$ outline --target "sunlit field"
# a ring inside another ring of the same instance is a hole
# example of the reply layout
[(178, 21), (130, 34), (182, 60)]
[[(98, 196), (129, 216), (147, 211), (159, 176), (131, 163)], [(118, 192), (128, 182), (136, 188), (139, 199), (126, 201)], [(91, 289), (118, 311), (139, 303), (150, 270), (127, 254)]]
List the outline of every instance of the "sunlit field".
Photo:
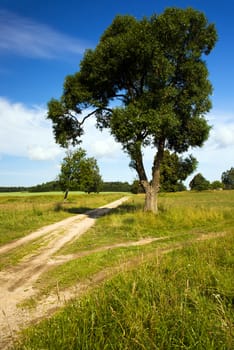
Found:
[[(83, 236), (67, 245), (56, 254), (60, 255), (73, 254), (73, 259), (61, 265), (55, 266), (41, 276), (39, 285), (34, 286), (39, 290), (34, 303), (45, 294), (54, 292), (56, 287), (62, 290), (86, 281), (90, 281), (99, 272), (112, 271), (107, 280), (93, 286), (82, 296), (75, 299), (53, 317), (25, 331), (18, 343), (14, 344), (14, 349), (145, 349), (226, 349), (230, 350), (234, 348), (234, 221), (233, 215), (234, 203), (234, 191), (198, 192), (159, 194), (159, 215), (142, 212), (144, 198), (140, 195), (130, 195), (129, 201), (98, 220), (96, 224)], [(155, 240), (148, 244), (140, 246), (126, 245), (149, 237)]]
[(26, 235), (31, 232), (45, 225), (50, 224), (76, 214), (101, 206), (124, 196), (120, 193), (92, 194), (86, 194), (77, 192), (69, 194), (68, 199), (64, 204), (63, 199), (63, 193), (55, 192), (50, 192), (48, 193), (20, 193), (0, 194), (0, 245), (9, 242)]

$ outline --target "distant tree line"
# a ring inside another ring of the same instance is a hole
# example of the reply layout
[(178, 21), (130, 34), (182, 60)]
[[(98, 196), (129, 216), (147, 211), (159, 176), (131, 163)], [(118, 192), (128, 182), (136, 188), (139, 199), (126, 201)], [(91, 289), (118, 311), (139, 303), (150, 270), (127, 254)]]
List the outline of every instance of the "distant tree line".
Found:
[[(48, 192), (59, 191), (63, 191), (60, 184), (58, 180), (48, 182), (29, 187), (0, 187), (0, 191), (1, 193), (6, 192), (32, 192), (30, 193), (39, 192)], [(102, 182), (99, 192), (131, 192), (131, 185), (127, 182), (115, 181), (111, 181), (113, 182)], [(78, 185), (77, 187), (72, 189), (72, 190), (77, 191), (81, 191), (81, 190)]]
[(6, 192), (29, 192), (44, 192), (61, 191), (61, 188), (58, 181), (57, 180), (53, 180), (55, 181), (52, 181), (40, 184), (34, 186), (26, 187), (19, 186), (18, 188), (17, 186), (11, 187), (3, 187), (5, 186), (0, 187), (0, 191), (1, 193)]
[[(234, 167), (231, 167), (230, 169), (222, 173), (221, 181), (215, 180), (217, 181), (210, 182), (200, 173), (196, 174), (190, 182), (189, 185), (190, 189), (195, 191), (212, 190), (223, 189), (225, 190), (234, 189)], [(20, 186), (8, 187), (0, 186), (0, 193), (7, 192), (44, 192), (63, 191), (59, 180), (52, 181), (36, 185), (36, 186), (26, 187)], [(130, 184), (127, 182), (116, 181), (106, 182), (102, 182), (99, 189), (99, 192), (122, 192), (143, 193), (143, 190), (138, 180), (134, 180), (132, 184)], [(171, 192), (182, 191), (187, 190), (181, 179), (175, 177), (175, 168), (171, 166), (167, 168), (165, 163), (164, 170), (161, 175), (167, 180), (162, 184), (161, 192)], [(182, 162), (177, 159), (176, 162), (177, 166), (179, 165), (186, 164), (190, 166), (194, 166), (194, 160)], [(81, 190), (78, 185), (77, 187), (72, 189), (77, 191)], [(173, 176), (170, 176), (172, 172)], [(171, 177), (171, 181), (169, 180)]]
[(102, 191), (105, 192), (131, 192), (131, 185), (127, 182), (123, 182), (117, 181), (115, 182), (103, 182), (102, 187)]
[[(131, 185), (127, 182), (113, 181), (111, 182), (101, 182), (100, 187), (99, 186), (98, 191), (95, 190), (90, 192), (129, 192), (131, 191)], [(31, 192), (41, 192), (60, 191), (64, 191), (64, 186), (62, 189), (60, 182), (58, 181), (53, 181), (45, 183), (29, 188), (30, 193)], [(72, 188), (73, 191), (81, 191), (88, 192), (81, 188), (81, 186), (77, 185)]]
[(28, 187), (21, 187), (23, 186), (18, 187), (14, 186), (15, 187), (6, 187), (2, 186), (1, 185), (0, 190), (1, 193), (6, 192), (23, 192), (28, 191)]
[(31, 192), (46, 192), (61, 191), (61, 187), (58, 180), (53, 180), (55, 181), (52, 181), (36, 185), (28, 188), (28, 191)]

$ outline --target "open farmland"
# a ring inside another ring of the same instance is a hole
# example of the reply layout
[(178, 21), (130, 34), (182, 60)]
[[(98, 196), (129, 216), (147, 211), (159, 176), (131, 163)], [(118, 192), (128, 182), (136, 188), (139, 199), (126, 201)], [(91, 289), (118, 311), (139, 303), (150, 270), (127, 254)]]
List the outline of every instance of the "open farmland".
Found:
[[(234, 251), (234, 242), (233, 215), (234, 191), (218, 191), (216, 192), (160, 194), (160, 213), (157, 217), (151, 213), (142, 213), (143, 196), (130, 196), (127, 202), (98, 219), (86, 233), (76, 239), (75, 236), (51, 255), (49, 260), (32, 281), (29, 296), (19, 302), (17, 313), (23, 319), (35, 321), (45, 315), (50, 315), (63, 306), (66, 300), (66, 306), (53, 317), (26, 331), (18, 343), (13, 344), (15, 349), (171, 349), (179, 348), (188, 349), (233, 349)], [(34, 248), (30, 242), (22, 254), (22, 247), (15, 248), (14, 255), (21, 252), (16, 263), (11, 256), (12, 251), (2, 254), (3, 275), (7, 278), (7, 274), (27, 265), (43, 251), (43, 245), (48, 245), (48, 242), (38, 242)], [(9, 292), (17, 292), (21, 286), (13, 283)], [(11, 319), (5, 314), (5, 325)], [(91, 204), (85, 208), (94, 208)], [(10, 340), (5, 339), (5, 346)], [(76, 213), (80, 210), (77, 204)]]

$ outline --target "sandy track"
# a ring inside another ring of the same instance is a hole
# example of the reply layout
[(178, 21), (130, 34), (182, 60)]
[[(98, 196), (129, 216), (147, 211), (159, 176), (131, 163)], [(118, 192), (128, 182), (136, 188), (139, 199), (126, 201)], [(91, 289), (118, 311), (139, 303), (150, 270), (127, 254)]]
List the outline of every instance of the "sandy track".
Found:
[(20, 309), (17, 305), (34, 294), (33, 284), (37, 280), (41, 273), (47, 270), (52, 256), (56, 252), (67, 243), (80, 236), (93, 226), (97, 218), (103, 215), (120, 205), (128, 199), (128, 197), (124, 197), (120, 199), (102, 207), (90, 211), (85, 214), (75, 216), (45, 227), (27, 236), (12, 243), (6, 245), (0, 248), (0, 255), (13, 249), (38, 238), (43, 237), (44, 242), (42, 247), (38, 248), (36, 253), (26, 258), (16, 266), (0, 271), (0, 349), (4, 349), (14, 336), (15, 332), (25, 324), (28, 324), (31, 320), (44, 314), (43, 308), (37, 311), (37, 315)]

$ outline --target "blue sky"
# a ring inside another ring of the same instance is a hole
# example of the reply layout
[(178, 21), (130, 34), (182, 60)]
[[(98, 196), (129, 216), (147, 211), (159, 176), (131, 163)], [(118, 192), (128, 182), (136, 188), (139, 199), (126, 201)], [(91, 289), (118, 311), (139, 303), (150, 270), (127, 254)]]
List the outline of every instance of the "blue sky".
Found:
[[(47, 103), (52, 97), (59, 98), (62, 93), (62, 87), (65, 76), (78, 70), (85, 48), (95, 48), (103, 31), (110, 25), (116, 14), (129, 14), (139, 18), (162, 12), (166, 7), (175, 6), (185, 8), (190, 6), (205, 13), (209, 21), (216, 24), (219, 40), (215, 48), (207, 59), (207, 63), (214, 92), (212, 96), (213, 108), (206, 117), (213, 127), (209, 139), (201, 149), (194, 149), (190, 151), (199, 161), (199, 166), (196, 172), (201, 172), (209, 181), (220, 180), (222, 172), (234, 167), (234, 51), (232, 45), (234, 30), (233, 18), (234, 4), (232, 0), (217, 1), (209, 0), (98, 0), (77, 1), (51, 0), (32, 1), (28, 0), (0, 0), (0, 186), (29, 186), (55, 179), (59, 172), (64, 152), (54, 141), (50, 122), (45, 119)], [(94, 121), (88, 121), (86, 132), (81, 146), (87, 150), (89, 156), (93, 156), (97, 159), (102, 176), (105, 181), (132, 181), (137, 175), (128, 167), (129, 159), (106, 131), (101, 133), (94, 128)], [(146, 149), (145, 156), (146, 168), (151, 169), (152, 151)], [(193, 174), (186, 182), (191, 180)]]

